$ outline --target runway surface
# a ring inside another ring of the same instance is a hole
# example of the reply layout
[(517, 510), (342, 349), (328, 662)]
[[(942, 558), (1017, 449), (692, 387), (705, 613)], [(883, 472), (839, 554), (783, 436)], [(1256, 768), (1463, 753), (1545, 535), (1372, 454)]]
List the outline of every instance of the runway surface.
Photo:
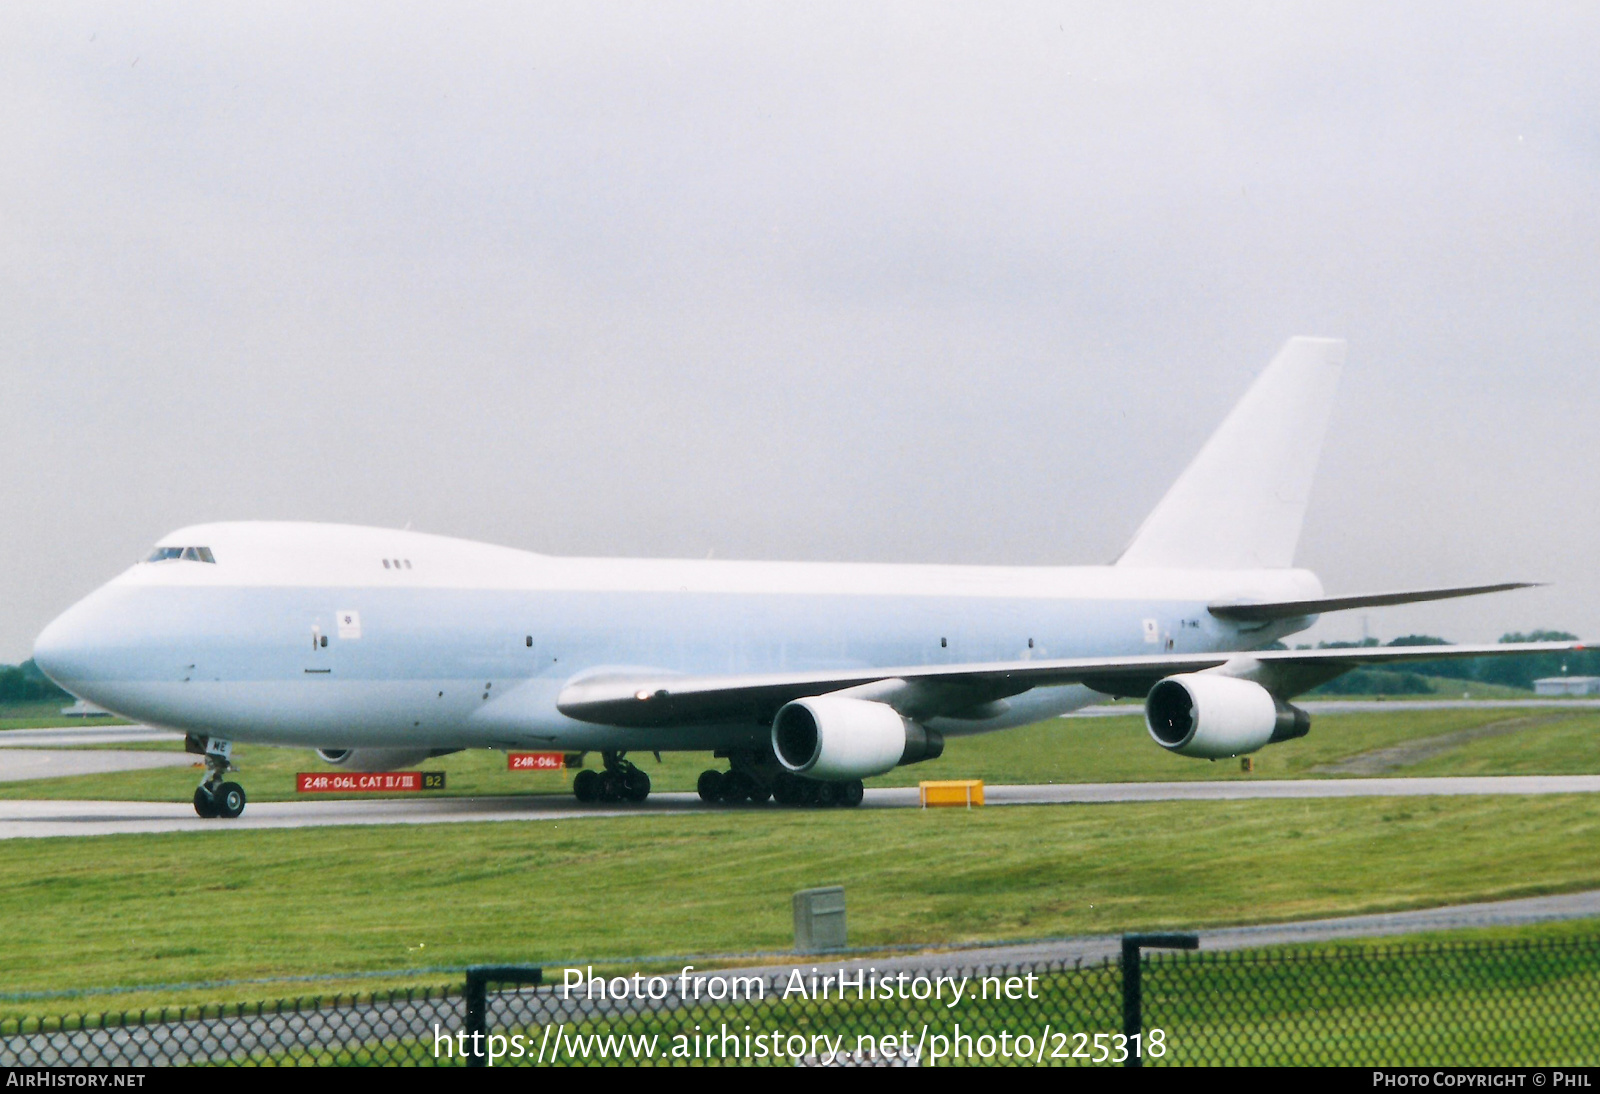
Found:
[(0, 750), (0, 782), (95, 774), (152, 768), (193, 766), (198, 758), (181, 752), (107, 749), (60, 749), (16, 748)]
[[(0, 839), (194, 831), (222, 831), (364, 825), (560, 820), (582, 818), (743, 811), (778, 811), (779, 806), (711, 806), (690, 793), (659, 793), (643, 804), (593, 805), (560, 795), (539, 796), (264, 802), (250, 804), (243, 816), (232, 820), (207, 820), (197, 817), (189, 803), (96, 801), (0, 801)], [(1275, 798), (1303, 799), (1448, 795), (1502, 795), (1600, 793), (1600, 776), (1565, 776), (1288, 780), (1147, 783), (1109, 783), (989, 786), (984, 793), (990, 806), (1124, 803), (1166, 801), (1227, 801)], [(920, 802), (915, 787), (868, 790), (862, 808), (917, 808)]]
[(181, 742), (184, 735), (141, 725), (128, 726), (80, 726), (6, 731), (0, 732), (0, 782), (17, 781), (193, 765), (197, 757), (175, 750), (134, 750), (83, 747), (154, 742)]
[(142, 725), (121, 726), (76, 726), (0, 731), (0, 749), (13, 748), (63, 747), (167, 741), (178, 742), (184, 739), (184, 734)]

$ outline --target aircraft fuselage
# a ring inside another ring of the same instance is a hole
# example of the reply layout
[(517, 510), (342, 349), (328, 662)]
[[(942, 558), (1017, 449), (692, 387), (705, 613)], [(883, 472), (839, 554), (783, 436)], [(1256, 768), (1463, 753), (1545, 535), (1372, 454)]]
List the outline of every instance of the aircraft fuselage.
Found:
[[(1307, 617), (1248, 629), (1212, 617), (1205, 606), (1219, 601), (1296, 599), (1321, 595), (1318, 578), (1306, 570), (1162, 570), (1119, 567), (1004, 567), (562, 558), (412, 532), (318, 524), (228, 523), (189, 527), (161, 539), (171, 557), (137, 564), (63, 614), (39, 637), (34, 654), (42, 669), (70, 691), (119, 714), (152, 724), (239, 741), (332, 748), (378, 747), (699, 750), (763, 747), (769, 726), (714, 725), (648, 729), (596, 725), (571, 719), (557, 710), (556, 695), (577, 676), (607, 672), (734, 674), (1259, 648), (1310, 623)], [(949, 736), (997, 730), (1070, 711), (1102, 697), (1085, 686), (1040, 687), (1014, 698), (994, 718), (933, 720), (930, 726)]]

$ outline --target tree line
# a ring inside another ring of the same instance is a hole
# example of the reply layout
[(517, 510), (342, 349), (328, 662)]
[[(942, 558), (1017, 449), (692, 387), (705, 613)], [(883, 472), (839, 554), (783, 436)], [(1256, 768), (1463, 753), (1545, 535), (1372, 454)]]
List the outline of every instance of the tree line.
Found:
[(50, 700), (70, 701), (73, 697), (55, 684), (39, 670), (33, 660), (29, 659), (20, 665), (0, 665), (0, 702), (16, 702)]
[[(1454, 658), (1409, 663), (1396, 670), (1359, 668), (1313, 690), (1315, 694), (1343, 695), (1426, 694), (1437, 692), (1436, 679), (1476, 682), (1532, 690), (1535, 679), (1556, 676), (1600, 676), (1600, 649), (1555, 653), (1472, 658)], [(1577, 636), (1563, 631), (1537, 630), (1528, 633), (1514, 632), (1501, 635), (1500, 643), (1552, 641), (1575, 641)], [(1381, 645), (1406, 646), (1450, 645), (1447, 639), (1430, 635), (1406, 635)], [(1320, 642), (1316, 648), (1357, 648), (1380, 645), (1375, 638), (1359, 642)]]

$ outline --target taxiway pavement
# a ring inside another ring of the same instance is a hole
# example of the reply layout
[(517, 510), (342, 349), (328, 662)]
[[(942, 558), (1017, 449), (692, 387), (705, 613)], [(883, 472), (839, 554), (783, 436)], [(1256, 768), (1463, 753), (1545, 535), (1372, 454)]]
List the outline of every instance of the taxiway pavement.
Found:
[(186, 753), (154, 750), (5, 748), (0, 750), (0, 782), (18, 781), (166, 767), (193, 766), (197, 758)]
[(184, 740), (184, 734), (143, 725), (124, 725), (120, 726), (89, 726), (55, 727), (0, 731), (0, 749), (13, 748), (65, 747), (113, 744), (177, 741)]
[(141, 725), (123, 726), (85, 726), (0, 731), (0, 782), (29, 780), (167, 767), (191, 766), (197, 758), (181, 751), (165, 749), (142, 750), (83, 747), (182, 741), (184, 735)]
[[(354, 800), (305, 800), (251, 803), (243, 816), (230, 820), (199, 819), (188, 802), (0, 800), (0, 839), (194, 831), (224, 831), (364, 825), (566, 820), (579, 818), (774, 810), (782, 807), (706, 805), (693, 793), (658, 793), (642, 804), (605, 805), (580, 803), (565, 795)], [(985, 793), (990, 806), (1096, 804), (1172, 801), (1230, 801), (1275, 798), (1299, 799), (1452, 795), (1538, 795), (1600, 792), (1600, 775), (1210, 781), (1153, 783), (1103, 783), (988, 786)], [(917, 788), (868, 789), (863, 808), (917, 808), (920, 801)]]

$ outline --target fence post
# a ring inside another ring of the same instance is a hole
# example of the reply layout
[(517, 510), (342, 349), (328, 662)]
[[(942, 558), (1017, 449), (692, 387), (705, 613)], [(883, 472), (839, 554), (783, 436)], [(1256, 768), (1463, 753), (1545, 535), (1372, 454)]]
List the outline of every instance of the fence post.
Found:
[(1198, 935), (1190, 933), (1129, 933), (1122, 936), (1121, 962), (1123, 985), (1123, 1031), (1128, 1051), (1124, 1067), (1143, 1067), (1142, 969), (1141, 948), (1158, 948), (1191, 950), (1198, 949), (1199, 943)]
[(489, 982), (528, 984), (537, 985), (542, 983), (542, 967), (480, 965), (467, 967), (466, 973), (464, 1030), (467, 1042), (466, 1067), (482, 1067), (488, 1065), (487, 1051), (488, 1027), (487, 986)]

